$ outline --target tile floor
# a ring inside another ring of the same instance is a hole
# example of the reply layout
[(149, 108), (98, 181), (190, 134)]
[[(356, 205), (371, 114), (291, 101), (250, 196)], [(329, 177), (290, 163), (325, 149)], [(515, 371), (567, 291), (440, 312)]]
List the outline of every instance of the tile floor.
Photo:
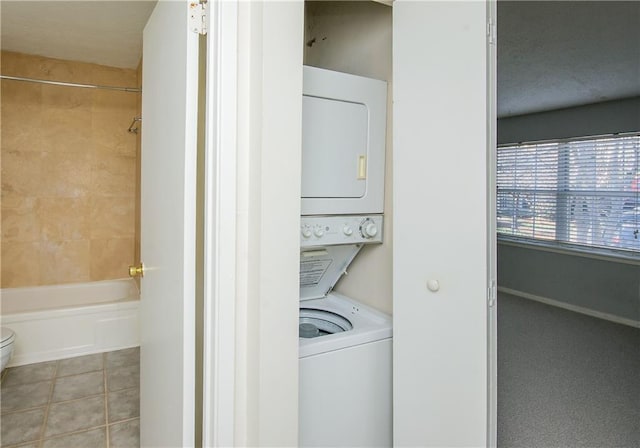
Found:
[(2, 372), (0, 399), (1, 413), (0, 423), (1, 429), (0, 447), (53, 448), (57, 447), (72, 448), (106, 448), (139, 447), (139, 348), (123, 350), (10, 368)]

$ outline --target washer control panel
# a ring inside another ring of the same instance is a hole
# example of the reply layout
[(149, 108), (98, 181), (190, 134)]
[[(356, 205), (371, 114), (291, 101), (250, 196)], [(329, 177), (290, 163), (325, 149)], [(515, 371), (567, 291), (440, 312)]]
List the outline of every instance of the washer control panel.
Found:
[(356, 216), (301, 216), (300, 235), (301, 247), (309, 246), (328, 245), (347, 244), (382, 243), (382, 237), (383, 215), (358, 215)]

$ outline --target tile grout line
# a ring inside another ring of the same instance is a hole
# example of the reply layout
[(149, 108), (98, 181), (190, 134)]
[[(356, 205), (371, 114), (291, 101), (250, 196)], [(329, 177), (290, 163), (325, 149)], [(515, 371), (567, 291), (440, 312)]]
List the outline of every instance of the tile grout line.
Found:
[(37, 442), (37, 447), (42, 447), (49, 416), (50, 408), (54, 392), (57, 376), (59, 364), (59, 361), (56, 361), (53, 374), (48, 401), (45, 409), (45, 413), (39, 439)]

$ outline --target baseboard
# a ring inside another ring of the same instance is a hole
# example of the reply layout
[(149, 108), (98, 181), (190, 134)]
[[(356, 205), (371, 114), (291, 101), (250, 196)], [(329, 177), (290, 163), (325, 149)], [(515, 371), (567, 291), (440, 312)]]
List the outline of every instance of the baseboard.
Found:
[(2, 315), (2, 325), (11, 328), (16, 334), (13, 357), (7, 366), (15, 366), (123, 349), (139, 345), (139, 300), (99, 305), (6, 315)]
[(587, 308), (548, 298), (508, 288), (499, 286), (497, 291), (507, 294), (535, 301), (582, 314), (616, 323), (638, 328), (640, 328), (640, 321), (635, 320), (622, 317), (611, 314), (598, 311)]

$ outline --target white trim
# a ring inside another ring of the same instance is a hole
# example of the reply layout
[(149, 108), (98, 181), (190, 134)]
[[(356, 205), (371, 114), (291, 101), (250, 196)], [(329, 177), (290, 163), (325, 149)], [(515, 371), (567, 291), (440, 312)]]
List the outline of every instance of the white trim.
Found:
[(495, 448), (497, 444), (497, 355), (498, 350), (497, 339), (497, 306), (495, 298), (495, 293), (497, 274), (497, 204), (496, 200), (497, 148), (497, 8), (497, 0), (487, 0), (487, 21), (488, 33), (486, 46), (487, 50), (487, 144), (487, 215), (487, 282), (488, 288), (487, 309), (487, 447)]
[(582, 314), (616, 323), (638, 328), (640, 328), (640, 322), (632, 319), (625, 318), (611, 314), (602, 312), (579, 306), (540, 296), (504, 287), (498, 287), (498, 291), (504, 293), (531, 300)]
[(207, 76), (205, 183), (205, 227), (204, 312), (203, 395), (203, 445), (207, 447), (235, 446), (235, 372), (236, 366), (235, 351), (236, 243), (237, 125), (237, 50), (238, 6), (236, 1), (212, 2), (208, 16)]
[(498, 236), (498, 245), (504, 245), (548, 252), (594, 259), (604, 261), (640, 266), (640, 258), (637, 257), (620, 255), (611, 253), (606, 249), (594, 248), (588, 248), (582, 249), (560, 243), (554, 243), (539, 241), (532, 241), (526, 240), (518, 241), (511, 239), (516, 237), (508, 237)]

